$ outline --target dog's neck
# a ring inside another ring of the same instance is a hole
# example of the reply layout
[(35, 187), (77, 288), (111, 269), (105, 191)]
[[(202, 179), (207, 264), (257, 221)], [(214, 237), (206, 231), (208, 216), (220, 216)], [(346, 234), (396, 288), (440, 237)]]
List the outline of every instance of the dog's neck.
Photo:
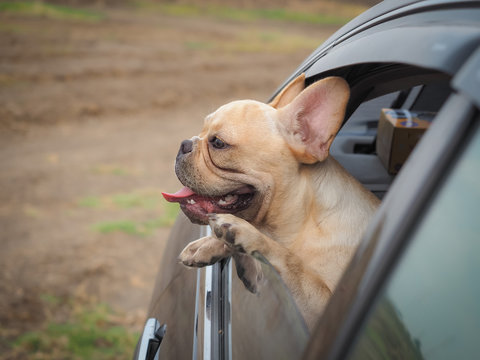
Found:
[[(283, 189), (288, 190), (276, 189), (269, 207), (276, 210), (272, 213), (267, 212), (263, 223), (269, 226), (259, 226), (262, 231), (286, 246), (300, 238), (302, 233), (306, 231), (311, 235), (312, 231), (319, 233), (319, 237), (326, 243), (342, 241), (349, 245), (356, 245), (364, 227), (362, 220), (368, 217), (375, 211), (378, 200), (349, 174), (344, 169), (334, 158), (328, 157), (325, 161), (312, 165), (301, 165), (299, 169), (301, 176), (295, 178), (299, 180), (294, 184), (282, 184)], [(329, 238), (329, 233), (333, 226), (335, 229), (336, 239)]]

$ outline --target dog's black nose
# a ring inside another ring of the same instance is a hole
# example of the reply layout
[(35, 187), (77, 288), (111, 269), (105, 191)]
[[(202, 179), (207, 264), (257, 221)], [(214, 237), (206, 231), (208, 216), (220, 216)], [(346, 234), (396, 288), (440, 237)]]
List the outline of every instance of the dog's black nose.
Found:
[(183, 155), (191, 152), (193, 148), (193, 141), (189, 140), (185, 140), (181, 142), (179, 153)]

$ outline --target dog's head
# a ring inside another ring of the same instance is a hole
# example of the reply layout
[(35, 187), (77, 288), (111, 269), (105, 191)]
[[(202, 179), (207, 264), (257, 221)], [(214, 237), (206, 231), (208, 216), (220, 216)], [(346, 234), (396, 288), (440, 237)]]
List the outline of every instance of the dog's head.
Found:
[(347, 102), (349, 97), (349, 87), (343, 79), (335, 77), (325, 78), (304, 89), (304, 75), (301, 75), (287, 86), (269, 105), (252, 100), (236, 101), (226, 104), (206, 117), (203, 129), (199, 135), (182, 142), (176, 159), (175, 170), (177, 176), (185, 188), (174, 194), (163, 194), (168, 201), (179, 202), (183, 211), (193, 223), (207, 224), (209, 213), (232, 213), (253, 223), (260, 222), (268, 211), (273, 199), (292, 189), (299, 174), (300, 164), (312, 164), (326, 159), (333, 139), (343, 121)]

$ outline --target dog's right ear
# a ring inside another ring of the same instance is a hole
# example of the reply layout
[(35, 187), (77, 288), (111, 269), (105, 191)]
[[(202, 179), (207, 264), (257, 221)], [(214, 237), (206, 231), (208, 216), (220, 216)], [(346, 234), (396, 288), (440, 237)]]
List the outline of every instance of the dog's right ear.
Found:
[(304, 90), (305, 86), (305, 74), (303, 73), (293, 80), (286, 86), (282, 90), (269, 104), (271, 106), (277, 109), (281, 108), (287, 105), (299, 94)]

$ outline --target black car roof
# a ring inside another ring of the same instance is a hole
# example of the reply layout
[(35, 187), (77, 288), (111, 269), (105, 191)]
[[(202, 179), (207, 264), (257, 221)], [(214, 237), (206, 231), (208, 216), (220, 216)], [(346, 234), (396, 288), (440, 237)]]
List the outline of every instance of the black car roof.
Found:
[(368, 23), (384, 15), (413, 4), (423, 2), (427, 0), (385, 0), (369, 9), (358, 16), (338, 30), (317, 49), (313, 54), (320, 52), (324, 48), (336, 40), (367, 23)]
[(476, 48), (480, 42), (480, 0), (387, 0), (373, 7), (341, 28), (309, 56), (275, 94), (300, 73), (307, 72), (307, 78), (344, 66), (373, 62), (381, 63), (396, 62), (434, 69), (452, 75)]

